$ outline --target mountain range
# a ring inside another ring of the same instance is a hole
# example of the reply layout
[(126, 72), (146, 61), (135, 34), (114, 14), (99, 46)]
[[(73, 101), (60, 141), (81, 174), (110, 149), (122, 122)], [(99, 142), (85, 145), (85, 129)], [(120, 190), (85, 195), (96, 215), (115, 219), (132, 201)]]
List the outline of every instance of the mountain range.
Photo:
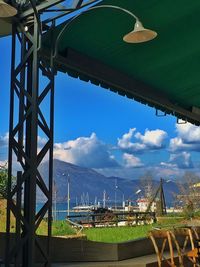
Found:
[[(116, 201), (121, 204), (123, 197), (126, 200), (136, 201), (137, 198), (145, 195), (147, 185), (139, 179), (133, 180), (128, 179), (119, 177), (107, 177), (99, 173), (92, 169), (82, 167), (69, 163), (55, 159), (54, 160), (54, 169), (53, 173), (54, 185), (54, 194), (56, 191), (56, 196), (57, 202), (67, 202), (67, 194), (68, 184), (69, 182), (70, 194), (70, 201), (73, 203), (81, 203), (81, 198), (83, 202), (83, 197), (88, 198), (90, 203), (94, 203), (95, 199), (98, 201), (102, 202), (103, 197), (103, 193), (105, 190), (106, 199), (112, 202)], [(163, 184), (166, 201), (167, 205), (173, 205), (174, 197), (179, 191), (178, 187), (175, 182), (171, 181)], [(48, 172), (48, 165), (45, 161), (40, 168), (40, 172), (44, 178)], [(160, 182), (156, 180), (151, 181), (154, 193), (159, 186)], [(42, 201), (42, 195), (38, 198)], [(140, 194), (136, 194), (137, 191)]]

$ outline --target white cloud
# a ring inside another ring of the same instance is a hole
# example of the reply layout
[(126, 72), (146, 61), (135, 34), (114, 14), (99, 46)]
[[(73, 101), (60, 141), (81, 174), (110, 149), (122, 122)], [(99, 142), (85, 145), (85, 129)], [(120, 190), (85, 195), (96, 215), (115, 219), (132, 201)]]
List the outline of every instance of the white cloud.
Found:
[(5, 135), (1, 135), (0, 138), (0, 148), (8, 146), (9, 135), (8, 131)]
[[(126, 133), (121, 137), (123, 138), (118, 138), (118, 145), (120, 149), (129, 153), (144, 152), (149, 150), (150, 151), (163, 148), (164, 146), (164, 142), (167, 137), (167, 133), (165, 131), (158, 129), (154, 130), (150, 130), (146, 129), (144, 135), (143, 135), (139, 132), (138, 132), (134, 135), (135, 130), (136, 132), (136, 128), (131, 128), (128, 133)], [(138, 141), (134, 142), (131, 140), (135, 138)]]
[(119, 137), (118, 140), (118, 146), (123, 149), (126, 149), (134, 147), (133, 146), (133, 142), (132, 144), (131, 140), (133, 136), (134, 131), (135, 133), (136, 128), (132, 128), (128, 130), (130, 131), (129, 132), (124, 134), (121, 139)]
[(171, 139), (170, 138), (169, 149), (169, 150), (173, 152), (187, 150), (189, 150), (193, 147), (189, 144), (184, 143), (182, 139), (180, 137), (176, 137)]
[(39, 147), (43, 147), (47, 142), (47, 138), (42, 137), (38, 136), (38, 145)]
[(176, 124), (176, 130), (178, 134), (178, 136), (182, 139), (184, 143), (196, 143), (200, 144), (200, 127), (198, 126), (193, 125), (189, 123), (185, 123), (187, 124)]
[(100, 168), (115, 167), (119, 166), (113, 155), (111, 155), (106, 144), (105, 144), (98, 139), (95, 133), (92, 133), (90, 137), (80, 137), (74, 140), (72, 140), (62, 143), (56, 143), (54, 146), (54, 158), (55, 158), (75, 164), (81, 166), (91, 168)]
[(151, 130), (146, 129), (144, 135), (138, 132), (135, 135), (135, 137), (138, 139), (143, 143), (149, 147), (155, 148), (159, 148), (163, 147), (163, 143), (167, 136), (167, 133), (164, 131), (159, 129), (153, 130), (149, 131)]
[(8, 166), (8, 161), (6, 160), (1, 161), (0, 159), (0, 169), (3, 168), (7, 168)]
[(160, 166), (157, 166), (153, 168), (153, 172), (154, 172), (156, 177), (158, 178), (162, 177), (166, 178), (170, 178), (178, 176), (183, 171), (178, 169), (176, 164), (167, 163), (163, 162), (161, 162)]
[(193, 168), (193, 164), (192, 162), (190, 153), (186, 152), (182, 152), (182, 153), (175, 154), (171, 154), (170, 157), (169, 162), (177, 165), (178, 168), (184, 168), (182, 169), (189, 168)]
[(166, 162), (161, 162), (160, 165), (167, 168), (177, 168), (177, 164), (174, 164)]
[(145, 165), (141, 162), (140, 158), (133, 156), (132, 154), (124, 153), (123, 155), (123, 159), (125, 163), (125, 166), (129, 168), (135, 168), (140, 167)]
[(160, 165), (165, 168), (178, 169), (185, 169), (192, 168), (194, 167), (192, 162), (190, 153), (186, 152), (180, 152), (182, 153), (171, 154), (168, 162), (161, 162)]
[(177, 137), (171, 139), (170, 142), (169, 146), (169, 150), (173, 152), (184, 151), (200, 151), (200, 127), (192, 125), (193, 124), (187, 123), (185, 124), (176, 124), (176, 127)]
[[(5, 134), (0, 136), (0, 147), (7, 147), (8, 145), (9, 138), (9, 134), (8, 132), (6, 133)], [(46, 144), (47, 140), (46, 138), (38, 136), (38, 146), (41, 147), (39, 146), (44, 146)], [(24, 141), (25, 143), (25, 140)]]

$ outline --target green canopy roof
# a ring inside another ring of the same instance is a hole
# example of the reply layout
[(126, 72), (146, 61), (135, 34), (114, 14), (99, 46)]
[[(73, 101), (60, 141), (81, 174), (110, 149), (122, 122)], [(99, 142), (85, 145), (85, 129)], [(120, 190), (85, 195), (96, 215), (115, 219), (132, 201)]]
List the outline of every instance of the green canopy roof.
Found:
[[(58, 54), (54, 63), (57, 70), (70, 73), (69, 74), (87, 81), (90, 80), (95, 83), (141, 102), (148, 104), (165, 112), (174, 114), (178, 117), (200, 125), (200, 22), (199, 18), (200, 4), (199, 0), (187, 1), (189, 0), (165, 0), (161, 1), (155, 0), (106, 0), (101, 2), (101, 5), (113, 5), (122, 7), (132, 12), (139, 17), (145, 27), (156, 31), (159, 34), (157, 38), (149, 42), (137, 44), (130, 44), (123, 42), (123, 36), (127, 33), (132, 30), (135, 22), (131, 16), (122, 11), (109, 8), (92, 10), (83, 14), (73, 21), (70, 26), (63, 33), (60, 39), (58, 47)], [(50, 33), (44, 36), (43, 51), (48, 55), (50, 47), (66, 23), (63, 23), (57, 27)]]

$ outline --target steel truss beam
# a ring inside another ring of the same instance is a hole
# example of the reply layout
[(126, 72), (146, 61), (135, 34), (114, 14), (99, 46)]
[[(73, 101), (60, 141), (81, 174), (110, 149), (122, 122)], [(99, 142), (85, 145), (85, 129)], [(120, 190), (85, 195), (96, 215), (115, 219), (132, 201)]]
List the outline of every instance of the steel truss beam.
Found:
[[(50, 0), (46, 1), (38, 1), (39, 4), (36, 5), (35, 9), (38, 13), (49, 12), (47, 13), (57, 12), (61, 14), (54, 16), (49, 16), (51, 17), (44, 22), (51, 22), (52, 20), (56, 21), (55, 20), (63, 17), (79, 9), (85, 8), (88, 6), (99, 3), (102, 0), (72, 0), (74, 1), (66, 0)], [(34, 10), (31, 8), (28, 9), (24, 11), (19, 14), (21, 20), (22, 19), (26, 18), (34, 14)], [(69, 5), (68, 4), (65, 8), (65, 4), (71, 3), (69, 2), (73, 2)], [(59, 7), (59, 5), (60, 4), (63, 6)], [(29, 0), (31, 1), (33, 0)]]
[[(34, 16), (32, 21), (29, 21), (27, 33), (24, 29), (25, 24), (19, 23), (17, 27), (13, 26), (12, 43), (11, 89), (10, 94), (10, 115), (9, 138), (8, 185), (7, 220), (7, 233), (5, 263), (5, 267), (15, 266), (32, 267), (36, 267), (36, 255), (41, 263), (40, 266), (50, 266), (50, 245), (52, 210), (52, 183), (53, 161), (53, 127), (54, 105), (54, 72), (52, 67), (46, 65), (40, 53), (41, 36), (38, 30), (38, 17)], [(38, 227), (46, 215), (47, 217), (47, 239), (41, 241), (36, 234)], [(40, 172), (40, 165), (44, 160), (48, 160), (48, 172), (44, 178)], [(38, 211), (36, 206), (38, 191), (44, 202)], [(13, 178), (16, 174), (13, 167), (18, 170), (16, 179)], [(13, 236), (12, 232), (14, 227), (15, 233)], [(21, 50), (19, 59), (19, 46)], [(41, 142), (38, 136), (43, 138)], [(15, 225), (12, 224), (14, 219)]]

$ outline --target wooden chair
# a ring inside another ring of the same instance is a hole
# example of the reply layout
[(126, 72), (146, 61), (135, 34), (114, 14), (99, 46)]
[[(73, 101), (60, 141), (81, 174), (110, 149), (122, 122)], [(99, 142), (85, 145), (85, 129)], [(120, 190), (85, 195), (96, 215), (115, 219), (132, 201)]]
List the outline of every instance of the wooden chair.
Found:
[(200, 226), (192, 226), (191, 229), (193, 234), (195, 249), (196, 254), (195, 254), (198, 264), (200, 263)]
[[(165, 260), (169, 266), (174, 267), (176, 267), (174, 260), (174, 254), (172, 244), (171, 235), (169, 230), (163, 230), (159, 229), (161, 230), (153, 230), (149, 232), (149, 238), (150, 238), (152, 242), (156, 253), (158, 265), (158, 267), (162, 267), (162, 261)], [(170, 259), (166, 259), (166, 258), (164, 255), (165, 250), (167, 245), (168, 245), (170, 254)]]
[(192, 234), (193, 232), (194, 241), (200, 241), (200, 226), (191, 226)]
[(184, 267), (184, 258), (186, 258), (190, 261), (192, 262), (194, 267), (199, 266), (200, 266), (197, 262), (197, 253), (194, 244), (193, 236), (192, 231), (190, 228), (177, 228), (170, 232), (171, 236), (172, 236), (172, 240), (174, 243), (176, 247), (178, 255), (179, 261), (179, 265), (180, 267)]

